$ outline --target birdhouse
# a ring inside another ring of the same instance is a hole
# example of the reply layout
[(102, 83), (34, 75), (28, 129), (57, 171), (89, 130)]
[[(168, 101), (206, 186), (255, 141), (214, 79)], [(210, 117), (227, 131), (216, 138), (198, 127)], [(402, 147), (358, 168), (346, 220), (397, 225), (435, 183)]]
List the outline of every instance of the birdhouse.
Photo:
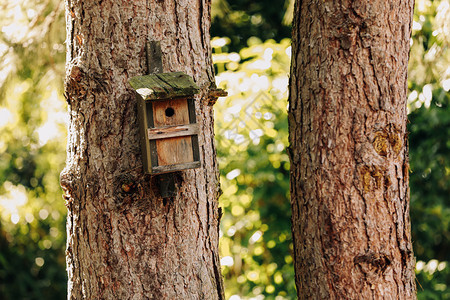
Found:
[(199, 88), (193, 81), (191, 77), (181, 72), (172, 72), (133, 77), (128, 81), (136, 92), (138, 104), (138, 114), (144, 171), (149, 174), (156, 174), (165, 173), (200, 167), (199, 146), (198, 139), (199, 127), (196, 121), (195, 105), (193, 96), (199, 92)]

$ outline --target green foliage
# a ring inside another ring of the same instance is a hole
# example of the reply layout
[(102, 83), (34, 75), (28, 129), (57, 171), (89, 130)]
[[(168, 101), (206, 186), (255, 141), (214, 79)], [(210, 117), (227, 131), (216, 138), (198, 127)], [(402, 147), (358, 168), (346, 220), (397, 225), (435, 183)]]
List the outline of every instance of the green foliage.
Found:
[(416, 264), (417, 287), (418, 293), (417, 292), (418, 299), (425, 300), (433, 300), (450, 299), (450, 290), (448, 287), (450, 280), (450, 269), (447, 262), (440, 262), (434, 259), (426, 263), (422, 261), (418, 261)]
[(36, 217), (30, 213), (25, 215), (25, 222), (19, 222), (14, 226), (7, 226), (10, 228), (2, 228), (0, 223), (0, 293), (3, 299), (63, 299), (66, 293), (66, 283), (67, 279), (64, 266), (65, 262), (64, 252), (65, 232), (63, 218), (55, 209), (50, 216), (47, 210), (42, 209)]
[(291, 31), (289, 18), (292, 14), (294, 0), (286, 0), (278, 2), (274, 5), (274, 2), (270, 0), (253, 1), (249, 0), (214, 0), (212, 4), (212, 13), (211, 36), (225, 36), (230, 38), (230, 43), (226, 45), (223, 50), (228, 51), (238, 51), (245, 46), (245, 42), (251, 37), (257, 37), (262, 40), (273, 39), (279, 41), (284, 38), (290, 38)]
[(223, 193), (220, 199), (220, 205), (225, 209), (221, 224), (221, 253), (227, 298), (232, 296), (247, 297), (263, 297), (271, 299), (296, 299), (292, 255), (292, 241), (290, 231), (289, 172), (289, 160), (285, 150), (288, 144), (288, 131), (286, 119), (288, 73), (290, 60), (290, 41), (286, 39), (278, 43), (270, 40), (263, 43), (254, 38), (250, 40), (250, 46), (242, 49), (239, 53), (222, 53), (221, 48), (228, 40), (216, 38), (211, 42), (217, 54), (213, 56), (217, 69), (229, 69), (220, 73), (216, 78), (218, 85), (228, 91), (229, 97), (219, 99), (215, 107), (217, 152), (221, 174), (221, 186)]
[(62, 44), (65, 36), (64, 27), (64, 10), (60, 1), (5, 1), (0, 6), (0, 192), (0, 294), (2, 299), (63, 299), (66, 293), (66, 283), (64, 249), (65, 239), (65, 210), (59, 186), (59, 174), (64, 162), (65, 129), (64, 120), (66, 118), (64, 102), (61, 98), (65, 48)]

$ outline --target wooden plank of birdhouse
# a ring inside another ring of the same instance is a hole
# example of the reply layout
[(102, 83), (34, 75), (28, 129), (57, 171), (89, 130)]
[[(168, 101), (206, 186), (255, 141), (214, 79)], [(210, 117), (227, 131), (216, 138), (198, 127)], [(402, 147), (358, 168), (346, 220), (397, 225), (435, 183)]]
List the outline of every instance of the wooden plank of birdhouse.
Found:
[(171, 73), (163, 73), (155, 74), (159, 79), (166, 83), (166, 89), (171, 90), (174, 96), (182, 96), (191, 95), (195, 94), (199, 92), (199, 88), (194, 82), (191, 77), (181, 72), (175, 72)]
[[(189, 114), (189, 120), (191, 124), (197, 123), (196, 118), (195, 102), (193, 98), (189, 98), (187, 99)], [(198, 139), (198, 135), (192, 135), (191, 140), (192, 144), (193, 158), (194, 161), (199, 161), (200, 159), (199, 146)]]
[(163, 72), (162, 59), (162, 53), (161, 48), (160, 41), (149, 41), (146, 45), (147, 64), (148, 74), (161, 73)]
[(194, 135), (192, 136), (191, 137), (192, 148), (193, 154), (193, 159), (194, 161), (198, 161), (200, 160), (199, 145), (198, 139), (198, 135)]
[(198, 93), (199, 89), (190, 76), (180, 72), (173, 72), (171, 73), (162, 73), (150, 75), (138, 76), (132, 77), (129, 81), (130, 84), (144, 100), (153, 100), (164, 99), (187, 96)]
[(145, 102), (145, 106), (146, 110), (145, 112), (146, 116), (146, 123), (143, 124), (147, 124), (147, 127), (150, 128), (154, 127), (153, 114), (153, 107), (152, 103), (148, 102)]
[[(188, 99), (182, 98), (163, 101), (157, 101), (153, 102), (153, 115), (154, 129), (165, 128), (169, 126), (174, 126), (189, 125), (189, 114), (187, 100)], [(178, 137), (163, 139), (156, 139), (157, 158), (159, 166), (183, 163), (192, 162), (193, 160), (192, 140), (190, 136), (185, 137)]]
[(158, 161), (157, 149), (156, 140), (149, 140), (147, 139), (149, 143), (149, 153), (151, 161), (151, 167), (153, 167), (158, 166), (159, 162)]
[(195, 102), (193, 98), (188, 98), (187, 101), (188, 105), (189, 117), (189, 123), (196, 123), (196, 117)]
[(159, 99), (165, 99), (169, 97), (169, 92), (165, 89), (166, 85), (155, 75), (146, 75), (142, 76), (136, 76), (129, 79), (129, 83), (144, 100)]
[(199, 132), (199, 125), (197, 124), (190, 124), (188, 125), (171, 126), (156, 128), (152, 128), (148, 129), (148, 139), (152, 140), (157, 139), (162, 139), (174, 137), (186, 136), (197, 135)]
[(160, 166), (193, 162), (193, 158), (192, 143), (190, 135), (189, 137), (177, 137), (165, 139), (156, 140), (156, 144), (158, 159), (158, 165)]
[(196, 162), (193, 162), (181, 164), (174, 165), (158, 166), (152, 168), (153, 173), (164, 173), (178, 171), (195, 168), (201, 167), (201, 163), (198, 161), (194, 161)]
[[(148, 114), (146, 108), (146, 103), (141, 97), (137, 96), (138, 108), (138, 117), (140, 136), (141, 141), (140, 142), (142, 151), (143, 161), (143, 167), (146, 173), (151, 172), (151, 166), (153, 162), (153, 159), (149, 150), (151, 146), (149, 141), (146, 137), (146, 128), (142, 124), (148, 124)], [(150, 116), (153, 117), (153, 115)]]

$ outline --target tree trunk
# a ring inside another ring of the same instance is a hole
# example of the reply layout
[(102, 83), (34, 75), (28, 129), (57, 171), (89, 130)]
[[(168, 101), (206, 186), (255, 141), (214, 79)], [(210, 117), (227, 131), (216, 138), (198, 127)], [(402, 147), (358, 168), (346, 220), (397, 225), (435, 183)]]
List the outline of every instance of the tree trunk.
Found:
[[(210, 22), (210, 0), (182, 1), (176, 0), (124, 1), (95, 1), (67, 0), (66, 5), (67, 37), (67, 55), (65, 92), (69, 107), (70, 119), (66, 167), (60, 175), (68, 209), (67, 238), (68, 299), (224, 299), (218, 254), (218, 174), (213, 137), (213, 112), (205, 97), (214, 78), (211, 57), (209, 30)], [(200, 126), (199, 142), (202, 168), (180, 172), (176, 176), (178, 191), (174, 198), (161, 199), (155, 178), (143, 173), (138, 132), (136, 100), (134, 93), (127, 81), (130, 77), (147, 74), (145, 45), (148, 40), (161, 40), (163, 67), (166, 72), (182, 71), (192, 76), (201, 90), (200, 96), (196, 98), (197, 120)]]
[(290, 136), (292, 217), (295, 257), (296, 281), (299, 299), (415, 299), (414, 264), (410, 231), (408, 173), (409, 166), (406, 127), (407, 67), (414, 1), (318, 1), (305, 0), (296, 2), (293, 32), (289, 111)]

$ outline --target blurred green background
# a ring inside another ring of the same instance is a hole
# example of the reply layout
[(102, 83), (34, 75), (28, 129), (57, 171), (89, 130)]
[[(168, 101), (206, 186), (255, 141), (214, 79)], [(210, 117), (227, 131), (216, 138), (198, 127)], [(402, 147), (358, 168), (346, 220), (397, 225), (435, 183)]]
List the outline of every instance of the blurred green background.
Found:
[[(216, 105), (216, 140), (221, 171), (221, 190), (220, 206), (225, 210), (221, 225), (220, 249), (227, 299), (296, 299), (290, 227), (289, 180), (289, 160), (285, 150), (288, 144), (287, 114), (287, 90), (290, 59), (290, 27), (293, 1), (286, 0), (282, 9), (272, 1), (214, 0), (212, 11), (213, 18), (211, 31), (217, 84), (228, 91), (229, 97), (219, 99)], [(55, 0), (32, 0), (24, 1), (4, 0), (0, 5), (0, 299), (64, 299), (66, 295), (65, 250), (65, 209), (58, 181), (60, 172), (64, 166), (67, 116), (63, 92), (65, 49), (64, 4)], [(449, 230), (450, 214), (450, 0), (416, 0), (409, 69), (408, 94), (410, 161), (411, 215), (419, 299), (450, 299), (450, 234)]]

